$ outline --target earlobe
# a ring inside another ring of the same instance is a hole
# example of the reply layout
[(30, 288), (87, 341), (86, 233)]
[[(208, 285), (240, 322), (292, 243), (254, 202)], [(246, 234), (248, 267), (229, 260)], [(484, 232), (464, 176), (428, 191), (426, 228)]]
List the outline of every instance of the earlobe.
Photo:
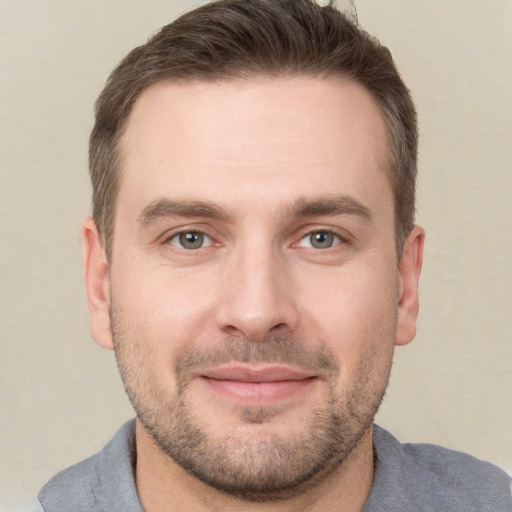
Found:
[(399, 267), (399, 297), (396, 341), (396, 345), (404, 345), (412, 341), (416, 333), (416, 322), (419, 308), (418, 295), (418, 284), (422, 266), (424, 240), (425, 236), (424, 230), (420, 226), (415, 226), (411, 231), (404, 245)]
[(100, 234), (95, 222), (92, 218), (87, 218), (82, 225), (82, 269), (86, 290), (88, 304), (90, 329), (93, 338), (97, 344), (106, 349), (113, 349), (113, 343), (110, 326), (110, 317), (109, 313), (110, 305), (110, 291), (108, 262), (102, 246)]

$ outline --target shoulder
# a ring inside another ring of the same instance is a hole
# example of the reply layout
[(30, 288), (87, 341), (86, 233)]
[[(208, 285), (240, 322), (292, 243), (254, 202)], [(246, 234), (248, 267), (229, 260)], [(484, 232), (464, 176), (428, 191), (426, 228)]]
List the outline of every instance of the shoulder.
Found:
[(64, 510), (64, 506), (71, 510), (79, 510), (80, 504), (95, 504), (96, 500), (94, 494), (96, 470), (99, 458), (99, 453), (58, 473), (43, 487), (38, 495), (38, 498), (45, 511), (57, 511)]
[(470, 512), (508, 512), (512, 511), (511, 484), (510, 477), (502, 470), (490, 463), (479, 460), (467, 454), (428, 444), (402, 444), (384, 429), (374, 426), (374, 442), (377, 458), (375, 481), (376, 493), (381, 495), (379, 499), (390, 493), (394, 493), (393, 499), (397, 508), (399, 504), (413, 506), (414, 510), (428, 511), (447, 510)]
[[(140, 510), (133, 475), (133, 464), (135, 455), (134, 444), (134, 421), (132, 420), (121, 427), (111, 441), (98, 453), (56, 474), (41, 490), (38, 495), (39, 502), (45, 512), (60, 512), (98, 510), (112, 511), (117, 510)], [(115, 503), (114, 509), (111, 503)]]

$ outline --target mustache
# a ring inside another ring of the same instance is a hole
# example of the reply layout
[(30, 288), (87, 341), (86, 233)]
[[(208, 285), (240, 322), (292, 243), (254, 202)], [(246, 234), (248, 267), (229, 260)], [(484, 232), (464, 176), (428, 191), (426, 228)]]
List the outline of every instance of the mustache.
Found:
[(190, 346), (177, 357), (174, 368), (178, 380), (185, 381), (188, 374), (195, 369), (205, 366), (213, 366), (231, 363), (251, 363), (284, 364), (298, 367), (304, 370), (326, 377), (331, 377), (339, 373), (339, 364), (330, 350), (322, 346), (311, 347), (305, 342), (292, 335), (278, 336), (270, 334), (260, 341), (252, 341), (242, 337), (228, 337), (213, 347), (207, 347), (198, 344)]

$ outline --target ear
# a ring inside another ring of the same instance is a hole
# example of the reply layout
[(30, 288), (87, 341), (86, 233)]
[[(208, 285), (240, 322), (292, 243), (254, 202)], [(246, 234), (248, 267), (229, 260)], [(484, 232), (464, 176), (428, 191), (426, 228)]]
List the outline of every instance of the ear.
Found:
[(93, 338), (97, 344), (106, 349), (113, 349), (113, 341), (110, 328), (110, 317), (109, 313), (110, 303), (110, 291), (108, 262), (102, 246), (100, 234), (95, 222), (92, 218), (87, 218), (82, 225), (82, 270), (85, 283), (88, 305), (90, 330)]
[(412, 341), (416, 333), (416, 322), (419, 308), (418, 295), (418, 283), (422, 266), (423, 254), (423, 249), (425, 234), (423, 229), (416, 225), (411, 231), (405, 243), (399, 265), (399, 296), (397, 326), (396, 345), (404, 345)]

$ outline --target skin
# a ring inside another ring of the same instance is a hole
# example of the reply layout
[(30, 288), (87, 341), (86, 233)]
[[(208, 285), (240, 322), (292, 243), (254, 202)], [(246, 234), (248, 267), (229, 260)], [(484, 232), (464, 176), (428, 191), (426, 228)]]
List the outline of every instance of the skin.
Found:
[[(130, 116), (124, 138), (123, 178), (116, 205), (112, 261), (107, 262), (94, 221), (87, 219), (83, 224), (84, 269), (93, 338), (103, 347), (115, 350), (127, 391), (137, 411), (137, 488), (145, 510), (330, 510), (335, 506), (349, 512), (361, 510), (370, 490), (373, 476), (371, 422), (387, 384), (394, 346), (408, 343), (414, 338), (424, 234), (420, 227), (413, 228), (398, 263), (395, 246), (393, 197), (389, 177), (386, 130), (378, 105), (364, 88), (353, 82), (296, 77), (292, 78), (241, 80), (217, 83), (157, 84), (143, 92)], [(224, 492), (194, 476), (167, 454), (166, 440), (187, 421), (207, 436), (206, 453), (215, 447), (225, 455), (212, 463), (213, 469), (224, 461), (240, 479), (261, 481), (261, 475), (278, 467), (273, 478), (293, 471), (291, 461), (302, 467), (314, 455), (301, 456), (305, 438), (321, 449), (336, 416), (343, 419), (335, 426), (344, 433), (334, 445), (340, 448), (308, 477), (273, 492)], [(185, 248), (179, 233), (205, 237), (196, 249)], [(315, 239), (327, 244), (314, 247)]]

